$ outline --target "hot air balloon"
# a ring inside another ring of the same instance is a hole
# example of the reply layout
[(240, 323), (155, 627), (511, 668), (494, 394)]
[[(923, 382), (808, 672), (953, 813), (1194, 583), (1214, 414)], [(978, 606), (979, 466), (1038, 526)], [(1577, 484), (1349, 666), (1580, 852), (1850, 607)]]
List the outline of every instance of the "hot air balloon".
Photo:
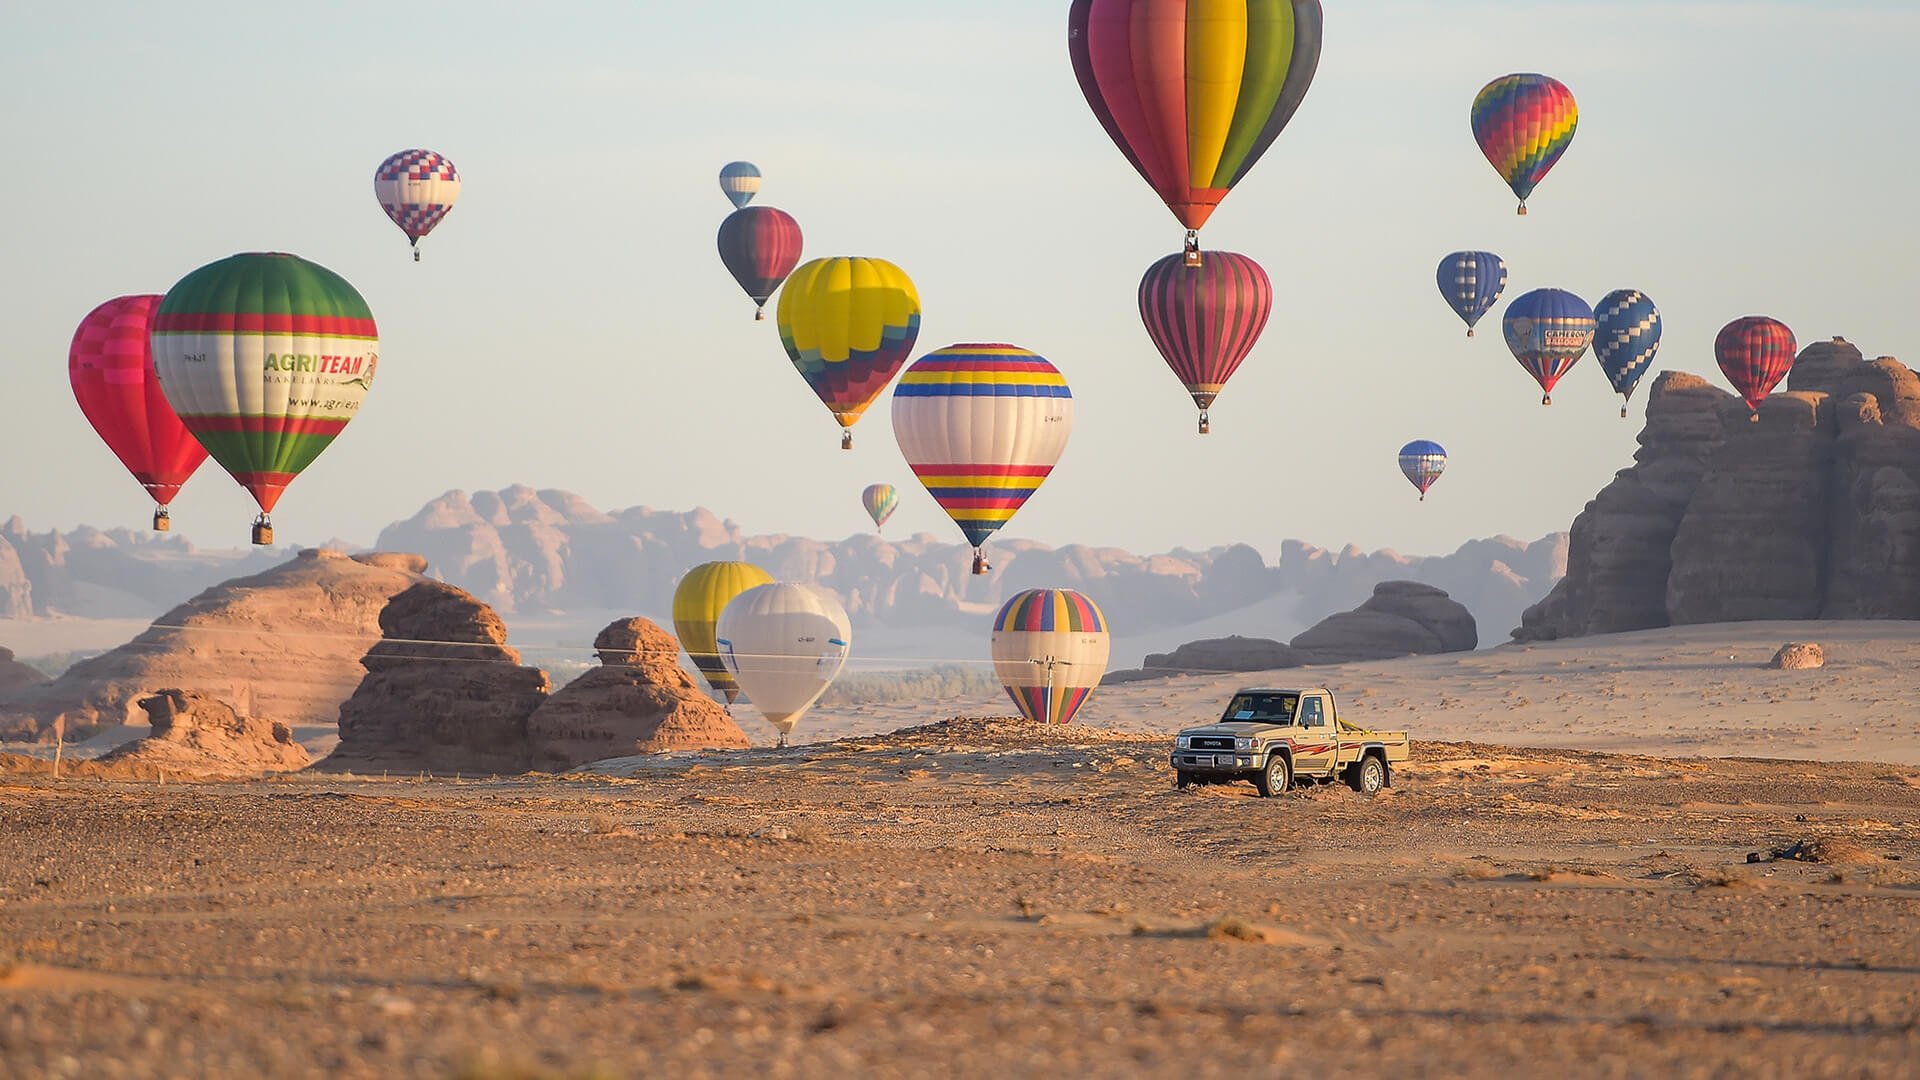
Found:
[(1271, 314), (1273, 299), (1271, 284), (1264, 270), (1251, 258), (1233, 252), (1214, 251), (1203, 266), (1186, 266), (1182, 254), (1167, 255), (1148, 268), (1139, 285), (1138, 298), (1141, 317), (1153, 342), (1200, 410), (1198, 429), (1202, 435), (1211, 430), (1208, 409), (1255, 344)]
[(1457, 251), (1441, 259), (1437, 272), (1437, 282), (1444, 299), (1466, 325), (1468, 338), (1474, 337), (1474, 327), (1480, 319), (1500, 298), (1507, 282), (1507, 266), (1500, 257), (1490, 252), (1478, 251)]
[(1484, 154), (1519, 199), (1518, 215), (1527, 214), (1526, 200), (1566, 151), (1577, 128), (1578, 110), (1572, 94), (1564, 84), (1541, 74), (1512, 74), (1491, 81), (1479, 92), (1470, 111), (1474, 136)]
[(344, 278), (317, 264), (284, 253), (248, 253), (210, 263), (185, 276), (163, 297), (151, 333), (154, 363), (162, 389), (181, 421), (217, 462), (253, 495), (261, 510), (253, 528), (253, 543), (272, 544), (270, 514), (287, 485), (330, 445), (356, 413), (369, 390), (377, 367), (379, 346), (375, 322), (363, 298)]
[(1399, 450), (1398, 461), (1401, 471), (1420, 493), (1420, 501), (1424, 501), (1427, 492), (1444, 472), (1447, 460), (1447, 453), (1441, 445), (1429, 440), (1417, 440), (1408, 443)]
[(852, 426), (905, 364), (920, 329), (920, 301), (912, 281), (894, 264), (877, 258), (822, 258), (803, 263), (787, 280), (776, 311), (781, 340), (796, 369), (843, 427), (842, 449), (852, 447)]
[(1114, 142), (1187, 230), (1186, 256), (1192, 266), (1200, 263), (1197, 232), (1231, 188), (1245, 176), (1295, 115), (1315, 74), (1321, 48), (1322, 14), (1320, 0), (1073, 0), (1069, 10), (1069, 51), (1073, 68), (1088, 105)]
[(1109, 659), (1110, 637), (1102, 612), (1090, 598), (1070, 589), (1033, 589), (1016, 594), (1001, 607), (993, 623), (991, 646), (995, 670), (1012, 700), (1029, 720), (1043, 724), (1069, 724), (1099, 683)]
[(890, 483), (875, 483), (865, 488), (862, 494), (862, 503), (874, 522), (877, 530), (882, 527), (895, 511), (898, 501), (897, 489)]
[(1720, 368), (1750, 408), (1750, 421), (1758, 422), (1757, 409), (1790, 370), (1796, 356), (1797, 346), (1792, 330), (1777, 320), (1761, 316), (1746, 316), (1727, 324), (1716, 337), (1715, 352)]
[(206, 458), (206, 451), (180, 421), (163, 393), (153, 367), (150, 333), (153, 316), (163, 298), (155, 294), (117, 297), (96, 307), (81, 321), (70, 346), (69, 379), (79, 408), (105, 443), (156, 502), (152, 528), (166, 532), (170, 527), (169, 503)]
[(414, 260), (419, 261), (418, 241), (428, 235), (454, 206), (460, 191), (460, 177), (452, 162), (436, 152), (423, 149), (409, 149), (391, 155), (379, 165), (374, 179), (376, 196), (386, 213), (409, 238)]
[(1066, 446), (1072, 428), (1073, 401), (1065, 379), (1051, 363), (1026, 349), (1004, 344), (956, 344), (921, 357), (904, 373), (893, 394), (892, 417), (898, 446), (918, 478), (974, 546), (973, 574), (985, 574), (989, 568), (982, 547), (989, 536), (1007, 522), (1047, 478)]
[(809, 584), (773, 583), (751, 588), (726, 605), (717, 625), (717, 644), (727, 669), (763, 716), (778, 730), (781, 746), (802, 716), (823, 694), (844, 665), (851, 639), (849, 619), (839, 600), (827, 590)]
[(1654, 303), (1639, 290), (1623, 289), (1607, 293), (1596, 308), (1596, 331), (1592, 342), (1596, 359), (1616, 392), (1624, 396), (1620, 414), (1624, 419), (1628, 414), (1627, 403), (1640, 380), (1652, 366), (1661, 338), (1661, 317)]
[(676, 633), (691, 659), (712, 690), (722, 695), (730, 706), (738, 696), (739, 688), (720, 657), (716, 641), (716, 622), (730, 601), (749, 589), (774, 582), (771, 574), (751, 563), (736, 561), (716, 561), (699, 565), (688, 571), (676, 588), (672, 604), (672, 615)]
[(736, 209), (743, 208), (754, 199), (761, 186), (761, 172), (753, 163), (744, 161), (732, 161), (723, 166), (719, 174), (719, 182), (721, 189)]
[(1543, 391), (1543, 404), (1550, 405), (1552, 388), (1587, 350), (1595, 331), (1595, 319), (1591, 308), (1580, 298), (1563, 290), (1547, 288), (1534, 290), (1516, 299), (1507, 307), (1503, 328), (1509, 349), (1524, 368), (1536, 379)]
[(736, 210), (723, 221), (718, 233), (718, 250), (723, 263), (741, 287), (756, 304), (755, 321), (764, 320), (764, 305), (798, 263), (802, 248), (802, 233), (795, 219), (777, 208), (761, 206)]

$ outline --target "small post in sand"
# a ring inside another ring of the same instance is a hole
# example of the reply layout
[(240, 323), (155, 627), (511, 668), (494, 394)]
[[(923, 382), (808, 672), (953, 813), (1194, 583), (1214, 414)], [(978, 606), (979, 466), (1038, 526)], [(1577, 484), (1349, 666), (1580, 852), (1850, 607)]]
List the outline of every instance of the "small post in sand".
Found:
[(56, 752), (53, 764), (53, 777), (57, 780), (60, 776), (60, 772), (64, 741), (64, 713), (56, 718), (54, 725), (56, 733)]

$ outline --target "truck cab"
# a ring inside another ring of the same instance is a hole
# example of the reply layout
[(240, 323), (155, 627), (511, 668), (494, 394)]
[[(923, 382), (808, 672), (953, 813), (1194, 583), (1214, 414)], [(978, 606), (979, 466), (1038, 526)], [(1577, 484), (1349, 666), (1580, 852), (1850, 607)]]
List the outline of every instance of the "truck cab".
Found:
[(1179, 789), (1195, 784), (1250, 780), (1263, 797), (1282, 793), (1297, 782), (1342, 780), (1369, 796), (1392, 784), (1392, 765), (1408, 759), (1409, 741), (1406, 732), (1373, 732), (1340, 719), (1333, 693), (1325, 687), (1247, 688), (1235, 692), (1217, 722), (1179, 731), (1171, 761)]

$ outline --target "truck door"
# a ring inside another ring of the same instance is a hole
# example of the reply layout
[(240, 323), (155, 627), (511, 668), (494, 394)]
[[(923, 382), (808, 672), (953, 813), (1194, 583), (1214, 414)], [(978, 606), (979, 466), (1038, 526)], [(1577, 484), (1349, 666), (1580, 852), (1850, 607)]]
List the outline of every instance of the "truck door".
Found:
[(1338, 733), (1333, 722), (1331, 710), (1323, 695), (1302, 695), (1299, 708), (1299, 724), (1303, 730), (1297, 738), (1294, 750), (1294, 766), (1296, 773), (1307, 775), (1327, 775), (1333, 771), (1338, 747)]

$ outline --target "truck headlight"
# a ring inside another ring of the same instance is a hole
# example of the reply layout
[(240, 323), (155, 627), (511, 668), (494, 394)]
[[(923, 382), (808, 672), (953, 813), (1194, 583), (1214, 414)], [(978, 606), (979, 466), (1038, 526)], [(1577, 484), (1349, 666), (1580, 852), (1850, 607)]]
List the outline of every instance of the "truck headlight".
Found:
[(1176, 741), (1176, 749), (1183, 750), (1187, 750), (1191, 749), (1190, 736), (1184, 735), (1179, 735)]
[(1236, 751), (1251, 751), (1254, 747), (1254, 740), (1250, 737), (1237, 737), (1234, 742)]

